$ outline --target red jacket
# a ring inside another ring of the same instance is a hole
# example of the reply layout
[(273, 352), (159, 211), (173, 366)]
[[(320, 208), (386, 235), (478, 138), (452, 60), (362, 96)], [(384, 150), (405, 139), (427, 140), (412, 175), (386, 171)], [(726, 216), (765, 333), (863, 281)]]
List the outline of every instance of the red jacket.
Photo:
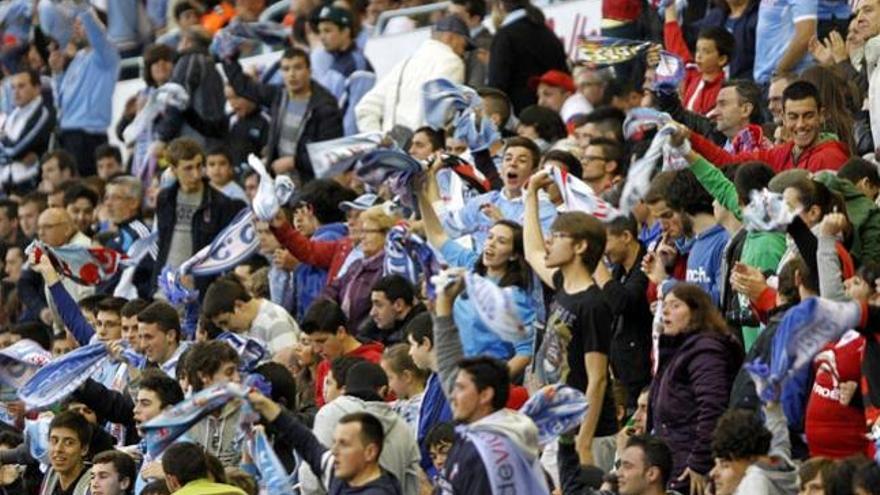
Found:
[(849, 331), (836, 341), (827, 343), (813, 361), (814, 379), (807, 405), (805, 420), (805, 431), (811, 457), (819, 456), (840, 459), (861, 453), (869, 455), (873, 452), (866, 437), (867, 430), (864, 410), (858, 389), (847, 405), (840, 403), (840, 385), (844, 382), (860, 382), (862, 378), (861, 367), (866, 338), (855, 331)]
[(288, 222), (279, 227), (270, 227), (278, 242), (301, 262), (329, 270), (326, 282), (328, 285), (335, 280), (339, 270), (353, 247), (353, 241), (348, 237), (333, 241), (313, 241), (308, 238), (292, 227)]
[(638, 20), (641, 12), (643, 2), (640, 0), (603, 0), (602, 5), (602, 19), (610, 19), (627, 22), (633, 22)]
[[(694, 59), (685, 41), (678, 22), (673, 21), (664, 23), (664, 42), (668, 50), (681, 58), (687, 63), (682, 104), (685, 109), (704, 115), (714, 109), (718, 94), (725, 80), (723, 71), (710, 81), (704, 81), (703, 76), (695, 64), (691, 63)], [(696, 98), (693, 97), (700, 90)]]
[[(385, 347), (379, 342), (371, 341), (362, 345), (345, 355), (345, 357), (351, 357), (362, 358), (375, 364), (379, 364)], [(318, 365), (316, 369), (315, 387), (316, 403), (318, 407), (322, 407), (325, 403), (323, 395), (324, 381), (330, 370), (331, 361), (324, 359)]]
[(814, 172), (825, 170), (837, 170), (849, 159), (849, 151), (846, 145), (839, 141), (832, 139), (821, 140), (813, 146), (803, 151), (795, 162), (792, 151), (795, 143), (789, 142), (775, 146), (769, 149), (733, 154), (728, 153), (708, 139), (697, 133), (692, 133), (690, 139), (694, 151), (700, 154), (710, 162), (718, 166), (755, 160), (765, 162), (777, 173), (790, 169), (799, 168)]

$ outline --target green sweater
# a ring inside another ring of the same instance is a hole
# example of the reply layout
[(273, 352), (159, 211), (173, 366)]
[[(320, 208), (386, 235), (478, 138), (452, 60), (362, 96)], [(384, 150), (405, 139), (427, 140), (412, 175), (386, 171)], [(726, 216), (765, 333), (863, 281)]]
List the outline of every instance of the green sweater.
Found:
[(867, 261), (880, 262), (880, 209), (868, 198), (864, 195), (848, 180), (839, 178), (833, 172), (823, 172), (816, 175), (814, 179), (828, 187), (831, 191), (836, 192), (842, 196), (846, 205), (846, 212), (849, 220), (853, 226), (853, 236), (850, 252), (858, 265)]
[[(747, 232), (740, 261), (750, 266), (758, 267), (762, 272), (776, 271), (779, 263), (786, 249), (785, 234), (777, 232)], [(690, 167), (698, 180), (720, 205), (730, 211), (738, 220), (742, 220), (742, 212), (735, 186), (720, 170), (700, 156)]]

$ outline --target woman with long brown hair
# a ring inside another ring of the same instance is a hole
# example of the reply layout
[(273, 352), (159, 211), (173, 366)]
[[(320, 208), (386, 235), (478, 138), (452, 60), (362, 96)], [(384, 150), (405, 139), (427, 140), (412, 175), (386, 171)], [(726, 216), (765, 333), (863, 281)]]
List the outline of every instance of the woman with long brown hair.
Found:
[(663, 328), (659, 344), (659, 367), (651, 385), (649, 425), (668, 445), (673, 453), (674, 466), (669, 487), (682, 493), (703, 494), (706, 483), (706, 476), (714, 464), (710, 447), (715, 424), (728, 405), (732, 383), (743, 361), (743, 350), (741, 344), (730, 333), (722, 316), (707, 293), (694, 284), (679, 283), (664, 297), (662, 306)]

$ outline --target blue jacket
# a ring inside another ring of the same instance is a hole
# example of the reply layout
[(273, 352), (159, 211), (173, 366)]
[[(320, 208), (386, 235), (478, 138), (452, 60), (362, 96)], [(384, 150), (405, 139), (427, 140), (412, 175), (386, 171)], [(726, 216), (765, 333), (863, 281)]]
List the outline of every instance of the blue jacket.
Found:
[(431, 460), (427, 446), (424, 442), (427, 435), (436, 425), (445, 422), (452, 422), (453, 416), (448, 401), (444, 394), (439, 375), (435, 372), (430, 375), (427, 381), (420, 406), (417, 432), (417, 440), (421, 453), (421, 466), (432, 480), (436, 477), (437, 473)]
[[(299, 322), (303, 317), (307, 309), (323, 289), (326, 284), (327, 270), (305, 263), (300, 263), (294, 270), (294, 287), (296, 292), (295, 301), (294, 316)], [(347, 236), (347, 226), (343, 223), (332, 223), (318, 227), (310, 239), (314, 241), (332, 241), (341, 239)]]
[[(478, 315), (471, 300), (464, 294), (456, 299), (453, 310), (453, 317), (460, 336), (465, 357), (486, 354), (499, 359), (507, 360), (516, 355), (531, 356), (533, 349), (536, 314), (535, 309), (536, 304), (526, 291), (520, 288), (516, 288), (515, 295), (515, 302), (521, 320), (524, 326), (529, 329), (529, 336), (515, 344), (504, 341), (483, 322)], [(462, 267), (472, 270), (477, 260), (479, 255), (465, 248), (453, 240), (448, 240), (441, 248), (441, 253), (448, 264), (452, 266)]]
[(729, 239), (729, 234), (724, 228), (717, 224), (696, 236), (688, 255), (686, 281), (697, 284), (709, 294), (716, 305), (720, 302), (720, 289), (723, 284), (721, 269), (724, 249)]
[(116, 49), (110, 42), (102, 26), (91, 12), (82, 12), (78, 16), (86, 31), (90, 48), (79, 50), (56, 84), (58, 88), (56, 105), (60, 114), (60, 129), (65, 130), (81, 130), (95, 134), (106, 134), (111, 124), (112, 106), (112, 98), (119, 71), (120, 57)]

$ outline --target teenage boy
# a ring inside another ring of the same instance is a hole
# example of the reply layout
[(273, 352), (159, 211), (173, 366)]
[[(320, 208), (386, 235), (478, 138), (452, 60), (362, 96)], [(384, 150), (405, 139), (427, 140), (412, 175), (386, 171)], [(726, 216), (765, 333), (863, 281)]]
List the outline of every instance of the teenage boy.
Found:
[[(188, 382), (195, 393), (213, 385), (225, 383), (240, 383), (239, 366), (239, 356), (229, 344), (223, 341), (214, 340), (194, 344), (186, 356), (186, 374)], [(202, 445), (207, 452), (217, 457), (224, 466), (238, 467), (241, 456), (236, 440), (241, 409), (241, 403), (236, 400), (227, 403), (213, 412), (191, 427), (187, 434)], [(162, 459), (164, 468), (167, 455)]]
[(243, 333), (265, 342), (270, 353), (274, 354), (282, 349), (295, 345), (299, 339), (300, 327), (285, 309), (267, 299), (252, 297), (239, 281), (230, 278), (218, 279), (210, 285), (203, 302), (202, 314), (217, 326), (238, 333)]
[(50, 462), (50, 466), (44, 477), (40, 495), (84, 495), (88, 493), (90, 478), (86, 475), (89, 470), (85, 460), (91, 440), (92, 428), (83, 415), (71, 411), (65, 411), (54, 417), (51, 422), (49, 428), (48, 449)]
[(409, 353), (416, 365), (421, 369), (430, 371), (420, 407), (418, 425), (416, 434), (422, 453), (422, 465), (430, 479), (434, 479), (438, 474), (428, 452), (426, 439), (430, 431), (438, 424), (452, 421), (452, 412), (444, 394), (438, 371), (437, 353), (434, 346), (433, 323), (429, 313), (425, 312), (415, 316), (405, 330), (407, 340), (410, 346)]
[(90, 495), (128, 495), (132, 493), (135, 475), (135, 463), (131, 456), (120, 451), (114, 450), (108, 450), (98, 454), (94, 459), (91, 471)]
[(315, 380), (315, 392), (316, 402), (319, 407), (323, 406), (325, 402), (323, 396), (324, 382), (329, 371), (331, 362), (339, 356), (360, 357), (376, 364), (380, 362), (384, 346), (378, 342), (362, 343), (347, 330), (347, 319), (339, 306), (334, 302), (324, 299), (315, 302), (307, 311), (302, 323), (302, 330), (311, 340), (314, 350), (322, 359), (317, 368)]
[[(522, 223), (524, 209), (523, 202), (523, 189), (531, 177), (538, 169), (541, 158), (541, 151), (531, 139), (515, 137), (506, 141), (501, 167), (501, 179), (503, 183), (501, 190), (495, 190), (467, 199), (464, 205), (461, 209), (440, 215), (443, 226), (451, 238), (457, 238), (467, 235), (472, 235), (475, 242), (475, 250), (481, 250), (489, 230), (500, 217)], [(541, 225), (546, 231), (556, 215), (556, 209), (545, 197), (540, 200), (540, 217)], [(436, 179), (430, 175), (425, 193), (429, 201), (434, 204), (441, 199)], [(440, 168), (431, 169), (431, 174), (435, 174)]]
[(695, 66), (689, 66), (686, 71), (684, 85), (683, 102), (686, 109), (704, 115), (714, 109), (717, 97), (725, 78), (724, 70), (735, 50), (735, 40), (732, 34), (722, 27), (704, 27), (699, 33), (696, 46), (696, 56), (692, 55), (686, 43), (677, 19), (678, 14), (675, 5), (670, 5), (665, 12), (664, 39), (667, 49), (687, 62), (695, 62)]
[[(617, 429), (614, 403), (609, 382), (608, 363), (612, 333), (612, 311), (593, 275), (605, 251), (606, 239), (605, 228), (599, 220), (583, 212), (567, 212), (559, 215), (551, 227), (549, 241), (546, 245), (538, 222), (538, 192), (553, 182), (547, 173), (542, 171), (534, 176), (529, 183), (525, 200), (524, 244), (526, 260), (544, 283), (557, 291), (549, 309), (544, 346), (559, 345), (565, 357), (555, 364), (557, 369), (566, 369), (566, 358), (568, 373), (558, 377), (568, 385), (585, 392), (588, 402), (597, 406), (590, 408), (581, 425), (576, 438), (577, 453), (581, 465), (594, 465), (606, 472), (612, 469)], [(572, 442), (572, 436), (563, 436), (562, 442)]]

